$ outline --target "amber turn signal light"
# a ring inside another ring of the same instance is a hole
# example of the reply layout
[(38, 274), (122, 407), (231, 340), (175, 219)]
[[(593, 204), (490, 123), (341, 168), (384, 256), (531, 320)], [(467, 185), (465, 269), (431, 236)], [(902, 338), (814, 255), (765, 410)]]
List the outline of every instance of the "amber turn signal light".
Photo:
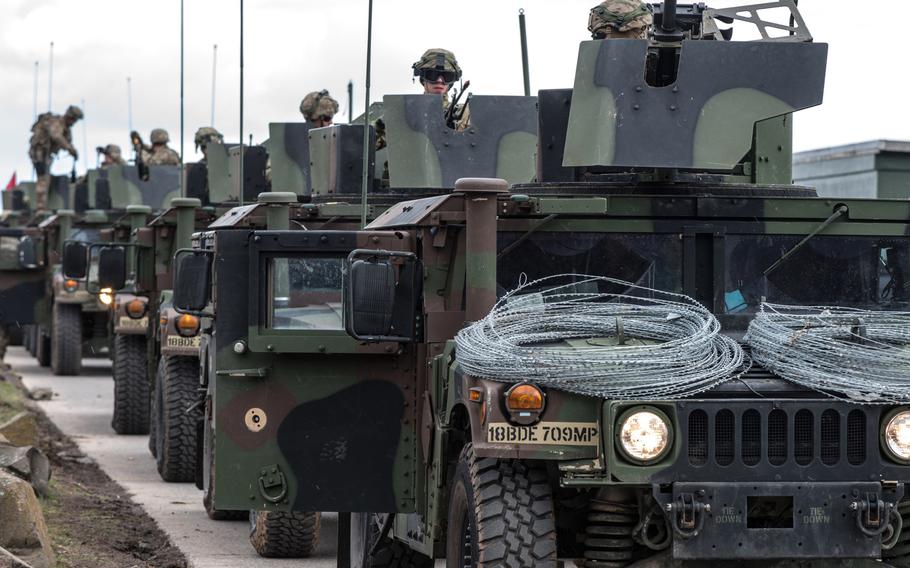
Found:
[(64, 289), (68, 292), (75, 292), (78, 287), (78, 281), (74, 279), (66, 279), (64, 282)]
[(195, 336), (199, 330), (199, 318), (188, 314), (184, 314), (176, 318), (175, 326), (178, 332), (181, 336), (188, 337)]
[(139, 319), (145, 315), (147, 307), (147, 303), (142, 300), (138, 299), (134, 299), (126, 304), (126, 311), (129, 316), (134, 319)]

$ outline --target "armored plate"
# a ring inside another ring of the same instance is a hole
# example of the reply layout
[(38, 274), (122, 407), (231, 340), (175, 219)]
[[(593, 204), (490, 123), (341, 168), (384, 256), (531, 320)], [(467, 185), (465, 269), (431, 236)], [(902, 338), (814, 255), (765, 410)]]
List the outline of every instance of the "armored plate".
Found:
[(498, 96), (474, 96), (470, 100), (471, 123), (466, 130), (458, 132), (445, 126), (441, 97), (424, 95), (393, 95), (384, 97), (384, 118), (388, 137), (390, 183), (392, 187), (453, 187), (457, 179), (465, 177), (493, 177), (505, 179), (511, 183), (527, 182), (534, 178), (536, 168), (537, 124), (536, 97)]
[(676, 83), (665, 87), (651, 87), (644, 81), (649, 42), (642, 40), (584, 41), (580, 47), (563, 166), (605, 166), (729, 170), (750, 150), (755, 122), (822, 104), (827, 50), (827, 44), (797, 43), (684, 41), (680, 53), (679, 70)]
[(268, 143), (268, 149), (271, 172), (271, 183), (272, 191), (292, 192), (301, 195), (309, 195), (311, 191), (310, 156), (309, 145), (309, 126), (305, 123), (269, 123), (269, 129), (270, 137)]
[(96, 170), (97, 176), (89, 175), (88, 202), (91, 207), (101, 209), (124, 209), (129, 205), (148, 205), (154, 210), (163, 210), (172, 198), (180, 195), (180, 166), (149, 166), (149, 178), (145, 180), (140, 179), (137, 166), (131, 165), (109, 166), (106, 170)]

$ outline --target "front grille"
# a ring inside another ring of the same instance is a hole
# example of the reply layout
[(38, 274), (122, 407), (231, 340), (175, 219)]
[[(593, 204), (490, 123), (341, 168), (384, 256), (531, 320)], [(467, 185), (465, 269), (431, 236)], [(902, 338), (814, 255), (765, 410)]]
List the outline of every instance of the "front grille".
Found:
[(708, 405), (687, 412), (683, 423), (686, 427), (686, 454), (690, 465), (698, 467), (707, 465), (728, 466), (734, 465), (757, 466), (764, 463), (779, 467), (789, 463), (804, 467), (820, 465), (835, 466), (845, 461), (854, 466), (863, 465), (867, 459), (867, 423), (869, 418), (864, 410), (854, 409), (849, 412), (818, 403), (805, 408), (806, 402), (775, 408), (769, 404), (731, 405)]

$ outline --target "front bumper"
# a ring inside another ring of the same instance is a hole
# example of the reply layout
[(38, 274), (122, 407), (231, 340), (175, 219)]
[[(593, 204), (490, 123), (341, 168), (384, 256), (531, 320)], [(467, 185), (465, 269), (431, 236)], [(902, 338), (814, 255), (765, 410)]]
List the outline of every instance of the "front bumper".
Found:
[(905, 488), (902, 483), (884, 485), (878, 482), (817, 483), (813, 482), (781, 482), (777, 483), (674, 483), (671, 492), (662, 491), (660, 486), (654, 486), (653, 496), (667, 516), (673, 533), (672, 557), (677, 560), (867, 558), (881, 558), (882, 541), (899, 536), (900, 524), (894, 518)]

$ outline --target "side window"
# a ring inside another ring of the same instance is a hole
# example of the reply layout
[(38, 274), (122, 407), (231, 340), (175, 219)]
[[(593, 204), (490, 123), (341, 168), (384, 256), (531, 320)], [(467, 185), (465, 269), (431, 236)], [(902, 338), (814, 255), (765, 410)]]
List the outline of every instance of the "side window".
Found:
[(268, 327), (279, 330), (344, 330), (342, 302), (342, 275), (343, 257), (277, 257), (268, 260), (269, 311)]

